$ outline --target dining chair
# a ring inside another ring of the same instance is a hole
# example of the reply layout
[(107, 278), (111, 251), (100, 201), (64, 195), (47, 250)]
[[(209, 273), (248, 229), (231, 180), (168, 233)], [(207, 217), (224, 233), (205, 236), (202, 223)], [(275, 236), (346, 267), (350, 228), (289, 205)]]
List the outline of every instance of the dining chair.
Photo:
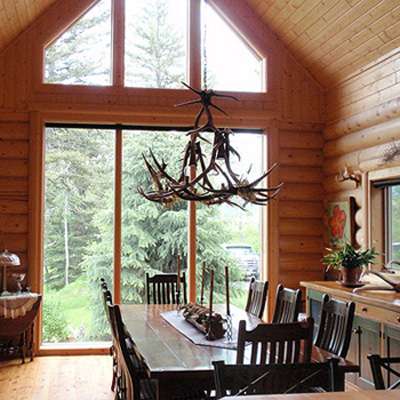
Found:
[(216, 398), (234, 397), (242, 395), (267, 394), (305, 393), (316, 392), (332, 392), (340, 390), (338, 375), (338, 365), (339, 359), (332, 358), (323, 363), (268, 364), (227, 364), (223, 361), (213, 361), (216, 392)]
[(301, 289), (293, 290), (295, 289), (285, 288), (281, 283), (277, 287), (276, 295), (276, 299), (274, 311), (271, 323), (279, 323), (294, 322), (298, 320), (298, 316), (301, 308), (302, 294)]
[(118, 388), (115, 399), (132, 400), (155, 400), (157, 396), (156, 384), (150, 377), (150, 372), (146, 363), (133, 340), (128, 333), (122, 319), (120, 309), (118, 305), (113, 305), (108, 302), (113, 329), (114, 340), (118, 363)]
[[(377, 390), (391, 390), (400, 388), (400, 371), (393, 368), (393, 364), (397, 364), (400, 368), (400, 357), (382, 357), (378, 354), (371, 354), (366, 357), (369, 359), (374, 382), (375, 388)], [(386, 371), (387, 375), (387, 386), (385, 385), (385, 381), (383, 377), (383, 371)], [(393, 377), (395, 381), (392, 383)]]
[(322, 299), (320, 319), (314, 345), (338, 356), (346, 358), (350, 344), (355, 308), (355, 303), (351, 301), (347, 303), (343, 301), (335, 299), (330, 299), (326, 293)]
[(237, 355), (236, 364), (245, 364), (245, 358), (248, 359), (250, 364), (269, 364), (311, 362), (311, 357), (313, 337), (313, 318), (309, 317), (306, 321), (285, 323), (262, 323), (256, 326), (253, 330), (246, 331), (246, 320), (239, 321), (237, 348)]
[(247, 302), (245, 310), (261, 319), (264, 313), (264, 312), (268, 290), (268, 281), (262, 282), (264, 281), (259, 281), (252, 277), (250, 281)]
[(25, 315), (14, 318), (5, 318), (4, 316), (0, 317), (0, 353), (9, 353), (7, 352), (18, 353), (21, 357), (23, 365), (25, 362), (25, 358), (28, 357), (33, 361), (33, 343), (34, 321), (39, 310), (42, 298), (42, 295), (39, 295), (37, 300), (32, 306), (31, 310), (27, 311)]
[[(108, 289), (108, 285), (102, 277), (100, 280), (100, 286), (102, 297), (102, 301), (107, 321), (110, 327), (112, 333), (113, 327), (110, 312), (109, 305), (113, 304), (111, 292)], [(112, 343), (109, 350), (112, 357), (113, 373), (111, 386), (111, 390), (114, 392), (117, 386), (118, 376), (117, 370), (118, 368), (117, 362), (117, 358), (114, 340), (114, 335), (112, 335)]]
[[(165, 273), (155, 274), (154, 276), (150, 277), (148, 273), (146, 273), (146, 292), (147, 304), (176, 304), (177, 300), (176, 296), (177, 288), (177, 273)], [(180, 284), (181, 292), (181, 297), (183, 304), (187, 304), (186, 283), (185, 272), (183, 272), (181, 276)]]

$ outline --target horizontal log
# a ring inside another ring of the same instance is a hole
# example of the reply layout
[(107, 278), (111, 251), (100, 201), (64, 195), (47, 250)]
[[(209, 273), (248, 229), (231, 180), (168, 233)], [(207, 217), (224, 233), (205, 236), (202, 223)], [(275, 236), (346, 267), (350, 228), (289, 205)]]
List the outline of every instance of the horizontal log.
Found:
[(323, 132), (326, 140), (331, 140), (345, 135), (349, 133), (357, 131), (361, 129), (365, 129), (383, 122), (389, 119), (400, 117), (400, 97), (399, 97), (364, 111), (341, 120), (332, 122), (327, 125)]
[(27, 234), (15, 233), (10, 233), (6, 235), (4, 235), (0, 238), (0, 242), (1, 248), (6, 248), (11, 252), (15, 253), (18, 255), (23, 252), (27, 253), (27, 247), (28, 239)]
[(0, 168), (1, 174), (2, 176), (11, 177), (17, 177), (21, 178), (29, 176), (28, 175), (28, 160), (8, 160), (0, 159)]
[(286, 201), (279, 201), (280, 218), (310, 218), (314, 219), (322, 218), (325, 211), (324, 207), (322, 202), (308, 202)]
[(279, 172), (280, 178), (283, 182), (288, 183), (321, 183), (325, 176), (323, 169), (320, 167), (305, 167), (303, 166), (299, 167), (295, 166), (279, 165)]
[(10, 111), (0, 110), (0, 123), (11, 123), (24, 122), (28, 123), (29, 121), (29, 113), (27, 112), (20, 112)]
[[(300, 287), (300, 281), (322, 281), (324, 278), (324, 271), (314, 271), (305, 271), (301, 274), (294, 274), (293, 271), (281, 271), (279, 274), (279, 281), (286, 287), (296, 289), (300, 288), (303, 292), (305, 292), (304, 288)], [(303, 298), (304, 300), (304, 295)]]
[(15, 215), (9, 215), (3, 214), (0, 218), (0, 222), (1, 230), (3, 234), (24, 233), (28, 233), (28, 216), (19, 214)]
[(27, 214), (28, 212), (28, 203), (27, 199), (21, 201), (20, 199), (14, 200), (16, 199), (7, 200), (3, 199), (1, 195), (0, 197), (0, 214), (7, 214), (11, 215), (16, 214)]
[(337, 173), (337, 172), (341, 167), (342, 171), (346, 165), (350, 170), (352, 169), (357, 170), (358, 168), (361, 172), (365, 172), (361, 168), (361, 164), (367, 161), (374, 159), (379, 159), (378, 164), (383, 162), (383, 159), (386, 153), (391, 152), (393, 148), (393, 142), (367, 148), (357, 151), (350, 152), (344, 155), (332, 158), (326, 159), (324, 163), (324, 172), (328, 175), (332, 175)]
[(321, 251), (324, 246), (323, 241), (321, 236), (308, 236), (286, 235), (280, 235), (279, 246), (281, 252), (290, 253), (288, 252), (299, 253), (317, 253)]
[(282, 165), (305, 166), (319, 167), (323, 165), (323, 155), (322, 150), (318, 150), (316, 149), (312, 150), (298, 149), (285, 149), (280, 149), (279, 156), (279, 163)]
[(317, 133), (321, 133), (326, 124), (321, 123), (298, 122), (290, 121), (278, 120), (277, 122), (280, 131), (293, 132), (304, 132)]
[(301, 183), (303, 184), (285, 182), (279, 194), (279, 198), (282, 200), (313, 201), (322, 200), (325, 194), (325, 192), (322, 184), (313, 184)]
[(27, 197), (28, 191), (28, 177), (15, 178), (0, 176), (0, 195), (9, 194), (11, 198), (13, 194), (17, 196), (26, 195)]
[(324, 227), (322, 219), (302, 218), (279, 218), (279, 230), (280, 234), (285, 235), (293, 235), (308, 236), (319, 235), (323, 233)]
[(28, 159), (28, 141), (2, 140), (0, 139), (1, 146), (0, 147), (0, 158), (13, 159)]
[(301, 253), (295, 256), (291, 253), (286, 254), (281, 254), (279, 261), (280, 269), (282, 271), (293, 271), (294, 273), (304, 271), (314, 271), (312, 270), (320, 271), (324, 269), (324, 267), (321, 261), (322, 257), (322, 252), (318, 253)]
[(355, 151), (370, 147), (377, 146), (400, 139), (400, 118), (395, 118), (388, 121), (383, 122), (378, 125), (363, 129), (331, 141), (327, 142), (323, 150), (325, 157), (330, 158), (354, 151)]
[(5, 122), (0, 122), (0, 140), (29, 140), (29, 127), (28, 123)]
[(280, 148), (310, 149), (322, 149), (325, 142), (322, 132), (317, 133), (313, 132), (294, 131), (279, 131), (279, 144)]

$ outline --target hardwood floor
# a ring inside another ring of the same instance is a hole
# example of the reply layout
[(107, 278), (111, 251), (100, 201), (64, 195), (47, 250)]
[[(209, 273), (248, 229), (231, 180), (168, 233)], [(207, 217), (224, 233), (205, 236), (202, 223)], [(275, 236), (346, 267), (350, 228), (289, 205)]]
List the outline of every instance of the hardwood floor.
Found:
[(33, 362), (27, 361), (25, 365), (21, 364), (21, 360), (4, 361), (0, 363), (0, 400), (103, 400), (113, 400), (114, 394), (110, 389), (112, 373), (112, 358), (108, 356), (91, 356), (35, 357)]

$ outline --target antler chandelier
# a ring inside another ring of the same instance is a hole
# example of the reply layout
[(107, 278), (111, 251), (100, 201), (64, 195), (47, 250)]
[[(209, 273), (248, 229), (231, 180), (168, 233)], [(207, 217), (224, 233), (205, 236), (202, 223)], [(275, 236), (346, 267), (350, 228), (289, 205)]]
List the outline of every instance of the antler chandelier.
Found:
[[(257, 179), (249, 183), (248, 177), (242, 177), (233, 171), (231, 165), (231, 157), (236, 156), (240, 161), (240, 155), (230, 144), (230, 136), (233, 132), (228, 128), (218, 129), (214, 124), (210, 108), (214, 108), (227, 116), (226, 112), (212, 103), (213, 97), (220, 97), (229, 98), (238, 101), (235, 97), (216, 93), (212, 90), (197, 90), (183, 83), (188, 88), (199, 96), (199, 99), (176, 105), (178, 107), (200, 103), (202, 107), (196, 118), (193, 129), (186, 133), (190, 138), (184, 152), (183, 162), (178, 178), (173, 178), (167, 171), (167, 164), (163, 161), (159, 162), (150, 149), (150, 154), (153, 161), (154, 168), (143, 153), (144, 160), (155, 186), (155, 190), (145, 193), (142, 188), (138, 189), (139, 193), (147, 199), (161, 204), (167, 207), (180, 199), (201, 202), (209, 205), (226, 203), (243, 209), (249, 203), (260, 205), (264, 205), (276, 196), (283, 184), (270, 188), (257, 187), (272, 171), (276, 167), (276, 163)], [(204, 132), (213, 132), (214, 138), (211, 153), (208, 159), (203, 153), (201, 147), (201, 141), (210, 142), (200, 135)], [(218, 187), (210, 181), (212, 175), (221, 175), (222, 181)], [(187, 173), (190, 167), (195, 167), (197, 174), (193, 178)], [(200, 120), (205, 112), (206, 120), (203, 126), (199, 126)], [(236, 197), (244, 201), (241, 206), (232, 199)]]

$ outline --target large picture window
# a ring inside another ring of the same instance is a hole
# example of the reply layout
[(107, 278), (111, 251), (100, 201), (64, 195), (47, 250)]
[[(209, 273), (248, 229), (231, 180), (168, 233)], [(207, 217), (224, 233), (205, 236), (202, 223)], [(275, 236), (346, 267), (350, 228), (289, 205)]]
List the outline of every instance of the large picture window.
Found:
[[(111, 339), (100, 298), (99, 279), (105, 277), (112, 290), (116, 256), (120, 260), (121, 270), (121, 303), (145, 303), (145, 273), (176, 272), (177, 256), (181, 257), (183, 271), (187, 271), (188, 239), (188, 203), (182, 200), (167, 208), (149, 201), (139, 194), (138, 187), (148, 192), (153, 184), (145, 166), (142, 155), (149, 152), (149, 143), (155, 156), (166, 161), (171, 175), (177, 175), (183, 150), (187, 141), (185, 132), (174, 130), (146, 130), (64, 126), (55, 123), (46, 129), (45, 180), (45, 197), (43, 342), (47, 346), (57, 343), (97, 342)], [(197, 208), (196, 228), (197, 232), (197, 283), (201, 282), (202, 263), (206, 263), (206, 297), (209, 289), (210, 270), (214, 269), (214, 278), (215, 302), (225, 302), (225, 265), (229, 265), (232, 303), (244, 308), (246, 303), (249, 277), (260, 275), (260, 207), (252, 205), (245, 210), (227, 205), (209, 206), (199, 204)], [(240, 150), (241, 160), (232, 159), (232, 166), (238, 174), (245, 174), (251, 167), (250, 178), (259, 176), (261, 171), (261, 134), (240, 132), (232, 136), (231, 146)], [(115, 212), (121, 208), (121, 235), (115, 235)], [(119, 139), (123, 157), (115, 157)], [(121, 171), (121, 188), (118, 187), (117, 171)], [(114, 255), (116, 247), (121, 249), (120, 254)], [(121, 197), (115, 195), (120, 189)]]

